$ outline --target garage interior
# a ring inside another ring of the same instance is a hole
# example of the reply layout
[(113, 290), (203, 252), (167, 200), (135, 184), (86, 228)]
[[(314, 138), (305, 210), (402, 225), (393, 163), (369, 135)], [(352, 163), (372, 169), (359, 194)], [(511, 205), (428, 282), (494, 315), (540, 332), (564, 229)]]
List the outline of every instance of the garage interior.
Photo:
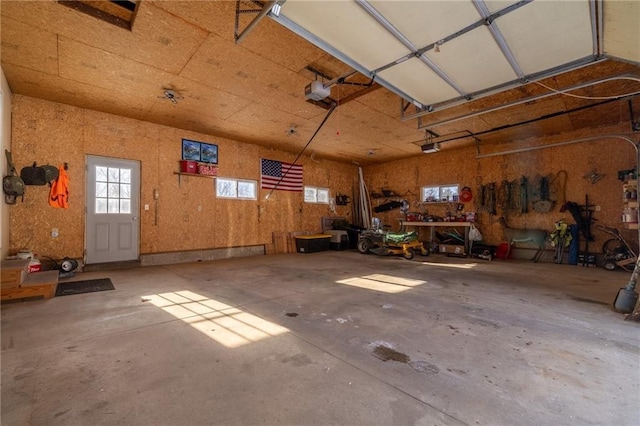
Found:
[[(453, 2), (351, 1), (1, 1), (2, 142), (18, 172), (33, 165), (52, 165), (68, 175), (68, 206), (53, 207), (50, 184), (26, 184), (24, 195), (2, 203), (2, 424), (292, 424), (488, 424), (640, 424), (640, 335), (635, 321), (612, 307), (622, 288), (635, 293), (634, 253), (638, 253), (637, 171), (640, 124), (640, 3), (625, 1), (459, 1)], [(26, 275), (52, 274), (58, 283), (109, 278), (115, 290), (37, 299), (23, 287), (4, 288), (13, 261), (25, 251), (38, 257), (42, 271)], [(129, 241), (126, 252), (112, 253), (103, 236), (100, 210), (99, 167), (136, 170), (120, 182), (119, 211), (129, 222), (118, 242)], [(375, 227), (375, 217), (387, 233), (413, 231), (432, 253), (358, 253), (358, 230)], [(607, 227), (619, 230), (631, 253), (630, 262), (606, 268)], [(547, 241), (538, 262), (528, 260), (538, 251), (531, 238), (538, 231), (552, 234), (565, 224), (575, 232), (573, 245)], [(269, 187), (266, 165), (300, 166), (301, 178), (285, 191), (286, 174)], [(315, 236), (339, 226), (349, 245), (301, 252), (329, 239)], [(464, 237), (471, 222), (483, 236), (475, 243)], [(59, 265), (67, 258), (79, 264), (65, 276)], [(10, 166), (2, 160), (2, 176), (11, 175)], [(215, 148), (215, 157), (204, 157), (204, 147)], [(134, 188), (125, 198), (122, 184)]]

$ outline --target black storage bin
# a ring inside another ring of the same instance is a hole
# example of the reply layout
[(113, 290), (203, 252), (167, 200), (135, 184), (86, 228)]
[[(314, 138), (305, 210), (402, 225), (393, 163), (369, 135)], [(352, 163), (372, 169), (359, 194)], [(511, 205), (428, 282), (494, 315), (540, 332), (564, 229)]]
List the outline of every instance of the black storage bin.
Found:
[(323, 234), (318, 234), (314, 235), (295, 236), (296, 244), (296, 251), (299, 253), (311, 253), (323, 251), (328, 251), (330, 247), (330, 243), (331, 235)]

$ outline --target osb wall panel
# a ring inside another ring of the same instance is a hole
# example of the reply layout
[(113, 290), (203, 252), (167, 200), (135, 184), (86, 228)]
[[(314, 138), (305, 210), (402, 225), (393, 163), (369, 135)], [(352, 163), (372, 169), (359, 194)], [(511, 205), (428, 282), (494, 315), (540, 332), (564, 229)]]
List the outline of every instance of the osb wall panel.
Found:
[[(394, 200), (406, 199), (411, 205), (410, 211), (420, 211), (435, 215), (444, 216), (453, 205), (439, 204), (420, 205), (419, 201), (420, 187), (432, 185), (457, 184), (461, 187), (468, 186), (473, 190), (474, 201), (464, 204), (464, 211), (477, 211), (475, 204), (479, 185), (494, 182), (498, 188), (503, 180), (510, 181), (526, 176), (532, 183), (536, 177), (546, 176), (559, 182), (566, 171), (566, 183), (564, 196), (554, 191), (551, 198), (556, 201), (550, 213), (539, 213), (534, 211), (530, 201), (528, 213), (498, 207), (496, 216), (481, 211), (478, 215), (478, 225), (486, 242), (496, 245), (504, 241), (504, 235), (496, 217), (505, 216), (512, 227), (521, 228), (537, 228), (552, 231), (556, 221), (563, 219), (570, 224), (576, 223), (569, 212), (559, 212), (563, 199), (585, 205), (587, 195), (592, 209), (598, 206), (600, 210), (593, 213), (594, 223), (619, 228), (629, 240), (635, 244), (638, 232), (627, 230), (621, 222), (622, 209), (622, 182), (617, 179), (618, 171), (635, 168), (635, 150), (629, 143), (618, 139), (602, 139), (595, 141), (548, 148), (508, 155), (476, 159), (476, 148), (444, 149), (440, 152), (364, 168), (365, 179), (370, 191), (381, 193), (383, 188), (392, 190), (401, 197), (377, 198), (372, 199), (373, 207)], [(626, 129), (613, 127), (591, 133), (564, 134), (545, 141), (535, 141), (525, 140), (507, 143), (491, 148), (493, 152), (504, 151), (547, 143), (559, 142), (602, 134), (620, 133)], [(398, 219), (403, 216), (398, 208), (392, 211), (372, 214), (394, 229), (398, 229)], [(591, 226), (595, 241), (590, 243), (589, 251), (600, 253), (603, 242), (610, 237)], [(583, 177), (593, 171), (605, 176), (595, 183)], [(428, 234), (423, 230), (423, 238), (428, 239)], [(582, 249), (585, 242), (581, 235)]]
[[(13, 96), (13, 133), (12, 150), (17, 170), (34, 162), (57, 165), (68, 162), (70, 179), (70, 209), (52, 209), (48, 204), (48, 187), (28, 186), (25, 201), (10, 208), (10, 245), (13, 252), (25, 247), (41, 255), (57, 258), (65, 256), (82, 257), (84, 247), (85, 163), (87, 154), (140, 161), (141, 171), (140, 210), (140, 250), (142, 254), (251, 245), (271, 244), (273, 232), (309, 231), (321, 232), (321, 217), (332, 215), (327, 205), (304, 203), (302, 192), (259, 190), (259, 199), (248, 201), (216, 198), (215, 180), (204, 177), (178, 175), (182, 138), (216, 144), (219, 148), (219, 176), (260, 181), (260, 157), (292, 163), (296, 158), (294, 154), (243, 143), (233, 140), (206, 135), (22, 96)], [(333, 197), (337, 192), (351, 196), (357, 170), (354, 165), (347, 165), (304, 155), (297, 161), (303, 165), (303, 183), (309, 185), (329, 188)], [(350, 207), (337, 206), (337, 215), (350, 217)], [(59, 238), (51, 238), (51, 228), (59, 229)], [(154, 200), (154, 190), (158, 190), (159, 198)]]
[[(48, 205), (49, 186), (26, 186), (24, 202), (18, 201), (16, 205), (10, 207), (10, 251), (14, 252), (23, 248), (30, 249), (41, 256), (61, 257), (65, 255), (72, 256), (79, 256), (83, 249), (84, 197), (84, 155), (79, 148), (83, 140), (82, 111), (62, 104), (48, 104), (46, 108), (42, 108), (42, 103), (29, 98), (13, 97), (12, 121), (12, 156), (18, 172), (24, 167), (36, 162), (40, 165), (48, 164), (59, 166), (66, 162), (68, 166), (70, 202), (70, 208), (66, 210), (53, 208)], [(59, 228), (59, 237), (54, 239), (50, 236), (52, 228)]]

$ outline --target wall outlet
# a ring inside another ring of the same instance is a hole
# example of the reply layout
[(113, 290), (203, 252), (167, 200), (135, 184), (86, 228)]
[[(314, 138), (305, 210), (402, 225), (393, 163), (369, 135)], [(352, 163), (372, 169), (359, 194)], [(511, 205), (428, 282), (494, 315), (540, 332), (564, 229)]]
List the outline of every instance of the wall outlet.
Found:
[(58, 228), (53, 228), (51, 231), (51, 237), (56, 238), (59, 236), (59, 232)]
[(149, 210), (149, 204), (145, 204), (144, 206), (144, 210), (147, 211)]
[(597, 212), (601, 211), (601, 206), (597, 205), (595, 207), (595, 211)]

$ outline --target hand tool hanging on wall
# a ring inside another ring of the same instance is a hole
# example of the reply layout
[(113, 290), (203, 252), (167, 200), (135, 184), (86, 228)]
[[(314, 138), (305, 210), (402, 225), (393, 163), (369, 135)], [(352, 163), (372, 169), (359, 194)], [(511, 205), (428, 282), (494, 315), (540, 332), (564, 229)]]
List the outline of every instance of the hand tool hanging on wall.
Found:
[(487, 202), (486, 207), (488, 208), (488, 212), (492, 215), (496, 215), (496, 190), (495, 186), (496, 186), (495, 182), (494, 182), (487, 184)]
[(520, 195), (520, 185), (517, 179), (508, 183), (509, 186), (510, 200), (508, 208), (511, 209), (516, 209), (520, 208), (520, 202), (521, 204)]
[(526, 176), (523, 176), (520, 180), (520, 208), (521, 213), (528, 213), (528, 180)]
[(497, 195), (497, 206), (504, 210), (507, 209), (508, 205), (508, 199), (507, 188), (508, 184), (506, 180), (503, 180), (498, 188)]
[(512, 196), (511, 187), (508, 181), (504, 180), (503, 183), (505, 196), (505, 200), (506, 208), (510, 208), (510, 207), (512, 203)]
[(484, 211), (485, 209), (485, 186), (481, 184), (479, 184), (477, 188), (477, 195), (475, 199), (475, 206), (477, 211)]

